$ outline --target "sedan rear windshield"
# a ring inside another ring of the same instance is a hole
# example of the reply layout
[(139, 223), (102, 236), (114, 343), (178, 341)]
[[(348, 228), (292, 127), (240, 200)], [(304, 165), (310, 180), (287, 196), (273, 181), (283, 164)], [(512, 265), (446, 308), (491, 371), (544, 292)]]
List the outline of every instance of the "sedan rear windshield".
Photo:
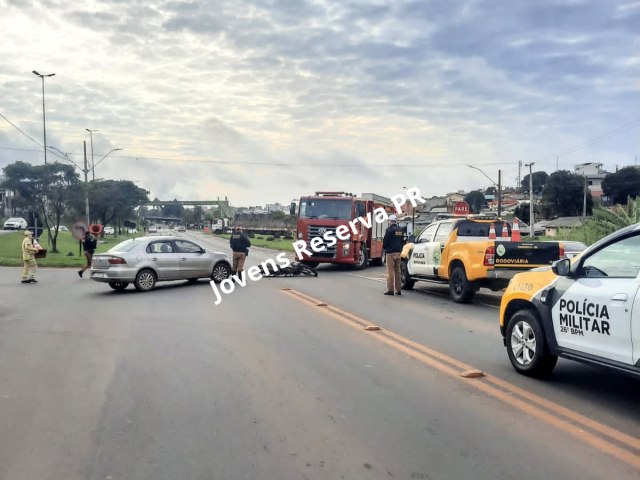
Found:
[(137, 242), (133, 239), (129, 239), (113, 247), (108, 251), (110, 252), (128, 252), (130, 251), (136, 246)]

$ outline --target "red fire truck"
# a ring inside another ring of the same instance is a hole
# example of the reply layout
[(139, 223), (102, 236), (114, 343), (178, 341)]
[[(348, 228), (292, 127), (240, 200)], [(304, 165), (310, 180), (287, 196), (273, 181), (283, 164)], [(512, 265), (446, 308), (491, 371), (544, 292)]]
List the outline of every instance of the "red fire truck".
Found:
[[(297, 215), (297, 240), (303, 240), (309, 244), (315, 237), (323, 237), (328, 231), (332, 231), (334, 236), (338, 227), (342, 225), (349, 227), (350, 240), (339, 240), (332, 246), (325, 246), (323, 251), (311, 251), (311, 255), (303, 254), (302, 261), (311, 266), (316, 266), (320, 263), (333, 263), (350, 264), (357, 268), (364, 268), (370, 263), (381, 265), (383, 261), (383, 251), (382, 246), (384, 234), (388, 226), (388, 222), (379, 223), (375, 221), (374, 209), (382, 208), (390, 214), (393, 210), (393, 205), (390, 199), (374, 194), (363, 194), (359, 197), (343, 192), (316, 192), (314, 196), (301, 197), (298, 205), (291, 203), (291, 215)], [(369, 213), (372, 220), (370, 229), (361, 222), (354, 223), (358, 233), (353, 233), (348, 223), (360, 217), (366, 218)]]

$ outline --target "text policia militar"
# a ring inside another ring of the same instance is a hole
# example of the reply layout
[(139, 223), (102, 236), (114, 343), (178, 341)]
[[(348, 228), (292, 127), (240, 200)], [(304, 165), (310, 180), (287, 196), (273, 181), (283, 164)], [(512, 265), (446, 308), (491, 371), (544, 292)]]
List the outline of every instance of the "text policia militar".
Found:
[[(314, 238), (308, 243), (304, 240), (297, 240), (292, 245), (298, 261), (303, 260), (303, 253), (310, 257), (313, 252), (319, 253), (337, 244), (338, 240), (347, 241), (351, 239), (351, 235), (360, 233), (356, 224), (360, 223), (367, 228), (372, 228), (373, 222), (383, 223), (389, 220), (389, 213), (383, 207), (378, 207), (372, 212), (368, 212), (365, 217), (359, 217), (348, 222), (348, 225), (340, 225), (333, 231), (327, 230), (323, 236)], [(223, 299), (221, 293), (230, 294), (235, 290), (236, 286), (245, 287), (248, 280), (256, 281), (262, 279), (265, 272), (286, 268), (291, 265), (291, 261), (287, 258), (285, 253), (281, 253), (276, 256), (275, 260), (271, 258), (263, 262), (258, 266), (249, 267), (246, 273), (235, 274), (222, 281), (219, 286), (213, 281), (209, 281), (215, 296), (215, 305), (219, 305)], [(426, 203), (425, 199), (421, 197), (419, 188), (413, 187), (406, 190), (406, 194), (398, 194), (391, 197), (391, 201), (397, 213), (402, 213), (402, 207), (408, 200), (414, 208), (420, 203)]]

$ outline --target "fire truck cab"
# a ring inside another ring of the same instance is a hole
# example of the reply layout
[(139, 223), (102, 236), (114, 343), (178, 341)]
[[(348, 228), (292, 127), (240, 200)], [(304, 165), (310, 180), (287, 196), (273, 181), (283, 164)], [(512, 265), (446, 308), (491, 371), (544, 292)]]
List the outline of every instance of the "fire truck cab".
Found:
[[(338, 227), (345, 224), (350, 230), (349, 240), (340, 240), (330, 246), (325, 244), (321, 251), (312, 251), (311, 255), (303, 254), (302, 262), (314, 267), (321, 263), (351, 264), (356, 268), (364, 268), (370, 263), (382, 265), (384, 258), (382, 243), (388, 223), (373, 221), (374, 209), (381, 208), (391, 213), (393, 205), (390, 199), (374, 194), (363, 194), (359, 197), (347, 192), (315, 192), (314, 196), (302, 196), (297, 206), (295, 202), (291, 204), (291, 214), (297, 217), (297, 239), (310, 243), (315, 238), (323, 238), (328, 232), (332, 232), (334, 237)], [(356, 221), (360, 218), (372, 220), (368, 222)]]

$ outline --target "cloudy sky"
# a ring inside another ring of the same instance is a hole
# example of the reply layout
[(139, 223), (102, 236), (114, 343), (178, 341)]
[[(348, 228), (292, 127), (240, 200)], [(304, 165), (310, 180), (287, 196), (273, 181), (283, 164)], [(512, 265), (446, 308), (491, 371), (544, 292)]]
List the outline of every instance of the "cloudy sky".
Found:
[[(43, 164), (42, 83), (31, 71), (56, 75), (45, 80), (47, 142), (81, 164), (84, 140), (91, 156), (88, 128), (93, 130), (94, 161), (118, 147), (96, 167), (96, 178), (131, 179), (161, 199), (213, 199), (226, 196), (236, 206), (288, 201), (316, 190), (341, 190), (391, 195), (416, 185), (428, 196), (487, 187), (491, 182), (466, 164), (476, 165), (495, 181), (501, 168), (506, 185), (515, 185), (519, 162), (535, 162), (534, 170), (572, 169), (576, 163), (603, 162), (608, 170), (635, 163), (640, 153), (640, 0), (521, 0), (484, 1), (426, 0), (413, 1), (341, 0), (204, 0), (182, 1), (145, 0), (0, 0), (0, 168), (18, 160)], [(54, 149), (46, 160), (56, 160)]]

